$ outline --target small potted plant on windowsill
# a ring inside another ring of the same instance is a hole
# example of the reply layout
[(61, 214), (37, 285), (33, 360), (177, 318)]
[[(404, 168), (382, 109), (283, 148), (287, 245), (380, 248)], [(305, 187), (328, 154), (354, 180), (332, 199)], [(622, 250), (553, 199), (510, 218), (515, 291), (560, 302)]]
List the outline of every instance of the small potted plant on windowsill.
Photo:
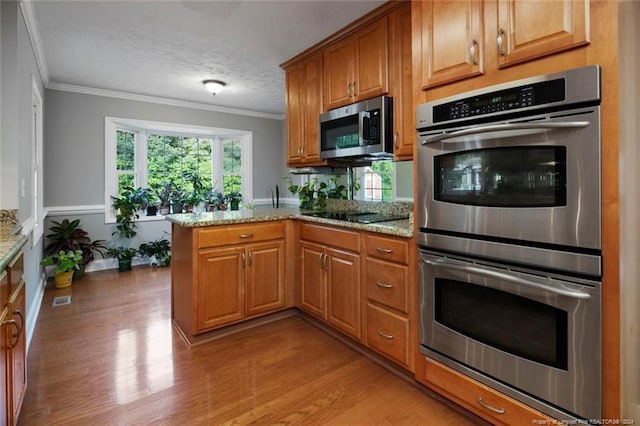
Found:
[(62, 250), (57, 253), (43, 258), (40, 264), (44, 266), (56, 265), (54, 273), (55, 284), (56, 288), (65, 288), (71, 286), (74, 271), (78, 269), (79, 265), (82, 260), (82, 250), (72, 250), (66, 251)]
[(229, 205), (231, 210), (239, 210), (239, 204), (242, 199), (242, 195), (240, 192), (236, 191), (231, 191), (225, 195), (225, 199), (226, 199)]
[(159, 205), (159, 210), (161, 215), (167, 215), (170, 213), (171, 205), (171, 200), (172, 196), (177, 189), (175, 183), (171, 182), (163, 181), (163, 182), (160, 188), (155, 190), (156, 196), (160, 200)]
[(108, 254), (117, 259), (119, 267), (118, 268), (119, 272), (122, 272), (131, 270), (132, 258), (136, 256), (138, 252), (135, 248), (119, 247), (112, 248), (107, 249)]

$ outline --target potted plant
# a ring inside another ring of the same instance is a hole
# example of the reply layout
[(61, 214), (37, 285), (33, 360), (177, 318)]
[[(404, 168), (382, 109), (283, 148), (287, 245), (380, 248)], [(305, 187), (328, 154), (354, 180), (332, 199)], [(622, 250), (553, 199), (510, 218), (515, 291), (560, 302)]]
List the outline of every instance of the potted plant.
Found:
[(231, 211), (232, 210), (239, 210), (239, 204), (242, 199), (242, 195), (240, 192), (236, 191), (229, 191), (225, 196), (225, 198), (230, 206)]
[(205, 202), (207, 203), (208, 211), (212, 212), (218, 209), (220, 205), (220, 194), (215, 188), (211, 188), (205, 192), (204, 195)]
[(130, 248), (119, 246), (121, 247), (109, 248), (106, 252), (113, 257), (118, 259), (118, 263), (119, 265), (118, 269), (120, 272), (132, 270), (131, 269), (132, 258), (135, 257), (138, 252), (135, 248)]
[(138, 211), (140, 207), (132, 201), (134, 189), (132, 188), (124, 188), (119, 197), (111, 196), (112, 200), (112, 206), (116, 213), (116, 230), (111, 235), (119, 234), (125, 238), (132, 238), (137, 234), (136, 229), (135, 220), (139, 218)]
[(44, 250), (45, 255), (52, 255), (61, 251), (73, 251), (80, 250), (82, 253), (82, 259), (80, 263), (79, 268), (74, 271), (73, 279), (76, 280), (82, 279), (86, 265), (95, 259), (95, 253), (99, 253), (103, 258), (107, 248), (104, 244), (106, 240), (91, 240), (87, 231), (80, 227), (80, 219), (71, 220), (65, 219), (60, 222), (56, 221), (51, 221), (52, 225), (49, 229), (50, 233), (46, 237), (49, 241)]
[(160, 189), (155, 191), (156, 195), (159, 200), (159, 209), (161, 215), (168, 215), (170, 212), (172, 197), (174, 193), (177, 189), (176, 183), (164, 181), (162, 184)]
[(138, 249), (138, 253), (149, 258), (149, 265), (154, 266), (167, 266), (170, 264), (171, 256), (171, 247), (170, 242), (166, 239), (160, 239), (150, 242), (141, 244)]
[(184, 190), (176, 186), (173, 191), (171, 197), (172, 213), (182, 213), (184, 209), (184, 206), (186, 203), (187, 194)]
[(185, 201), (185, 209), (187, 213), (193, 212), (194, 208), (200, 203), (204, 200), (202, 196), (198, 190), (194, 190), (187, 194)]
[(40, 263), (43, 266), (47, 266), (55, 264), (56, 266), (54, 273), (55, 284), (56, 288), (65, 288), (70, 286), (72, 281), (74, 271), (78, 269), (81, 261), (82, 261), (82, 250), (71, 250), (67, 251), (61, 250), (55, 254), (44, 257)]
[(307, 210), (313, 209), (314, 205), (314, 200), (315, 186), (317, 182), (317, 179), (311, 179), (306, 183), (302, 185), (297, 185), (293, 183), (291, 177), (285, 176), (284, 179), (288, 179), (288, 189), (293, 195), (298, 194), (300, 206), (300, 209)]
[[(133, 208), (137, 211), (147, 211), (147, 215), (150, 216), (157, 214), (157, 206), (154, 193), (151, 189), (139, 187), (132, 190), (128, 195), (129, 200)], [(151, 210), (148, 208), (151, 207)]]

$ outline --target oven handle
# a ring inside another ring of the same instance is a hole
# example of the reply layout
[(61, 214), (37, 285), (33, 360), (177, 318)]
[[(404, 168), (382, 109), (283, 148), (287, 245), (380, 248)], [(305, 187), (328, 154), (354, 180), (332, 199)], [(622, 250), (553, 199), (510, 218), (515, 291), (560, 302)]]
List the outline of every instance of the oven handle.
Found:
[(510, 123), (489, 125), (469, 128), (449, 133), (440, 134), (431, 138), (426, 139), (421, 142), (424, 145), (440, 142), (444, 142), (449, 139), (477, 134), (502, 131), (533, 130), (538, 129), (542, 130), (551, 129), (562, 129), (583, 128), (589, 125), (589, 121), (576, 121), (574, 122), (541, 122), (519, 123)]
[(464, 272), (471, 273), (497, 279), (538, 289), (573, 298), (582, 299), (586, 300), (591, 297), (589, 294), (577, 291), (573, 291), (554, 287), (533, 281), (524, 279), (507, 273), (486, 269), (479, 267), (459, 264), (444, 260), (421, 259), (426, 263), (433, 266), (451, 269)]

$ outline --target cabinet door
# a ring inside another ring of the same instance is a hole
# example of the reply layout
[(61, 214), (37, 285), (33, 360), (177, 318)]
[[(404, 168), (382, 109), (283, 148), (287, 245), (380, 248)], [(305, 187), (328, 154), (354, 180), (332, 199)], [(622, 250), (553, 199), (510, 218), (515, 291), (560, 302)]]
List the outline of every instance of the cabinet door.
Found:
[(498, 42), (498, 65), (502, 67), (507, 66), (586, 44), (589, 42), (589, 0), (557, 1), (515, 0), (498, 0), (498, 26), (497, 32)]
[(9, 334), (13, 327), (11, 323), (6, 323), (9, 319), (8, 308), (4, 307), (0, 313), (0, 424), (11, 424), (11, 420), (9, 416), (9, 412), (8, 405), (10, 404), (9, 395), (9, 379), (7, 373), (8, 369), (6, 367), (9, 360)]
[(327, 275), (327, 296), (328, 300), (327, 315), (328, 322), (343, 331), (359, 339), (361, 338), (361, 302), (360, 279), (360, 255), (352, 253), (333, 249), (327, 249), (326, 271)]
[(390, 94), (393, 98), (394, 156), (395, 160), (409, 160), (413, 158), (413, 150), (415, 138), (415, 129), (412, 92), (412, 55), (411, 8), (408, 2), (406, 5), (395, 11), (389, 16), (390, 50), (390, 64), (389, 68)]
[(389, 65), (388, 54), (388, 32), (387, 17), (384, 17), (369, 25), (356, 33), (357, 49), (357, 62), (353, 65), (356, 72), (354, 84), (352, 91), (357, 100), (362, 100), (388, 93), (388, 69)]
[(292, 165), (301, 162), (302, 158), (302, 148), (304, 117), (304, 91), (305, 89), (303, 84), (304, 70), (303, 66), (298, 66), (286, 71), (286, 114), (287, 136), (287, 164)]
[(319, 116), (323, 109), (323, 84), (322, 55), (318, 54), (304, 64), (305, 76), (305, 96), (304, 100), (305, 104), (305, 110), (303, 132), (303, 138), (302, 155), (305, 164), (321, 164), (319, 144)]
[(202, 331), (235, 321), (243, 319), (245, 315), (245, 295), (244, 290), (246, 257), (243, 245), (238, 247), (201, 250), (199, 254), (198, 265), (198, 311), (197, 315), (198, 331)]
[(350, 37), (334, 44), (326, 48), (323, 53), (323, 65), (324, 71), (323, 75), (324, 85), (324, 107), (328, 110), (352, 103), (354, 100), (353, 96), (354, 70), (354, 60), (356, 56), (356, 43), (354, 39)]
[(422, 29), (422, 52), (423, 67), (421, 76), (423, 89), (463, 79), (483, 73), (482, 48), (480, 44), (483, 39), (483, 6), (482, 1), (474, 0), (450, 1), (442, 2), (433, 0), (422, 3), (421, 25)]
[(11, 405), (13, 423), (16, 423), (25, 394), (27, 381), (26, 370), (26, 340), (25, 329), (26, 325), (25, 310), (25, 284), (23, 280), (14, 291), (8, 303), (9, 313), (15, 322), (13, 327), (8, 328), (8, 340), (12, 348), (10, 352), (10, 361)]
[(248, 245), (246, 249), (246, 299), (247, 307), (246, 312), (247, 316), (254, 315), (283, 308), (285, 304), (284, 293), (284, 241), (281, 240), (259, 244)]
[(323, 267), (325, 262), (324, 249), (322, 246), (305, 242), (300, 242), (301, 265), (300, 306), (302, 309), (321, 318), (326, 318), (326, 294), (325, 275)]

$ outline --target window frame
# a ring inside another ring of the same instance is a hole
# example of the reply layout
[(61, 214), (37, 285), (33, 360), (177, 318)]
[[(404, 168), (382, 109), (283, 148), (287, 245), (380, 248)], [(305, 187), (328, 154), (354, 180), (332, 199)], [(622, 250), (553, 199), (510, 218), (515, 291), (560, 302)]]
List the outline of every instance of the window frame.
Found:
[[(111, 195), (116, 196), (118, 192), (117, 149), (117, 130), (134, 133), (134, 181), (136, 187), (146, 187), (148, 182), (147, 175), (147, 146), (146, 139), (148, 134), (156, 134), (174, 136), (208, 138), (213, 140), (213, 161), (212, 168), (213, 172), (212, 181), (218, 191), (222, 190), (223, 178), (222, 141), (234, 138), (241, 140), (242, 158), (241, 172), (242, 176), (242, 191), (244, 203), (251, 203), (253, 199), (253, 159), (252, 155), (253, 135), (251, 131), (202, 126), (105, 116), (105, 164), (104, 199), (105, 223), (115, 223), (115, 213), (112, 208)], [(142, 216), (137, 220), (142, 221), (164, 220), (164, 215)]]
[[(365, 187), (364, 185), (365, 181), (364, 177), (365, 173), (365, 167), (359, 167), (355, 170), (354, 177), (355, 181), (361, 183), (361, 188), (355, 191), (354, 198), (360, 201), (375, 202), (384, 202), (382, 201), (375, 201), (365, 200)], [(397, 162), (392, 160), (392, 169), (391, 173), (392, 177), (391, 188), (391, 201), (395, 201), (397, 197), (397, 183), (398, 179), (397, 174)]]

